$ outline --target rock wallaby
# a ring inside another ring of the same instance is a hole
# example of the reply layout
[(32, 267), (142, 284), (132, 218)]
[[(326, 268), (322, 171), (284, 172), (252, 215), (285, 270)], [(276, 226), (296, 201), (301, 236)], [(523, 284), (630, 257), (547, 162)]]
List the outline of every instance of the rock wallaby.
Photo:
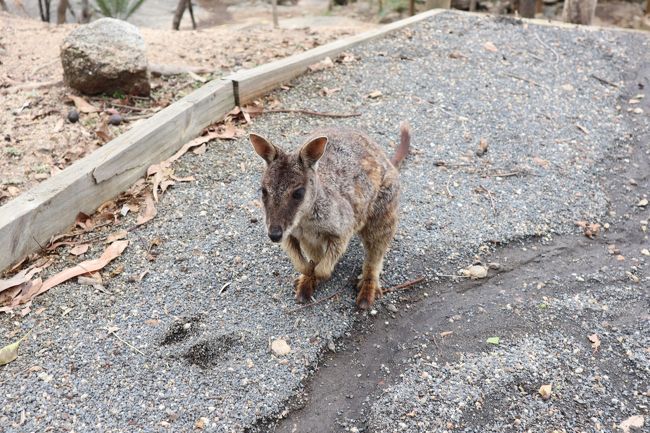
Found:
[(382, 293), (379, 280), (385, 254), (396, 232), (400, 188), (398, 167), (410, 150), (410, 132), (408, 122), (402, 122), (400, 144), (393, 158), (389, 160), (382, 148), (366, 135), (353, 130), (338, 129), (321, 129), (314, 131), (299, 150), (290, 154), (258, 134), (250, 134), (250, 140), (256, 153), (266, 161), (266, 169), (263, 175), (261, 191), (265, 212), (268, 235), (273, 242), (280, 242), (300, 275), (295, 284), (297, 302), (311, 301), (317, 282), (329, 279), (335, 266), (347, 248), (352, 235), (358, 233), (364, 246), (365, 260), (358, 284), (357, 307), (367, 310)]

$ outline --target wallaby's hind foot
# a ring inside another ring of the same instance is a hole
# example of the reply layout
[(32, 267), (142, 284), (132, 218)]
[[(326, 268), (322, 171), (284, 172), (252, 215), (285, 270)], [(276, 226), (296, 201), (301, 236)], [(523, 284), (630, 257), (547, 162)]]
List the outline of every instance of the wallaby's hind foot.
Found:
[(378, 279), (361, 279), (358, 284), (359, 292), (356, 299), (356, 305), (361, 309), (365, 310), (371, 307), (375, 300), (376, 299), (382, 296), (382, 292)]
[(297, 303), (306, 303), (311, 302), (317, 282), (317, 278), (313, 275), (309, 276), (302, 274), (295, 280), (295, 289), (296, 293), (295, 295)]

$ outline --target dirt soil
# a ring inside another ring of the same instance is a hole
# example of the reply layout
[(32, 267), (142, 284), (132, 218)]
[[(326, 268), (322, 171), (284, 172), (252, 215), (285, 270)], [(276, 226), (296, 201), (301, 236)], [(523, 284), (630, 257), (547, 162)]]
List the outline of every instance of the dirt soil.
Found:
[[(39, 182), (44, 180), (131, 127), (137, 120), (150, 115), (202, 85), (204, 80), (220, 77), (238, 69), (254, 67), (370, 28), (375, 25), (348, 20), (310, 28), (308, 23), (300, 27), (275, 29), (263, 22), (229, 25), (176, 32), (169, 30), (146, 28), (140, 29), (148, 46), (148, 59), (150, 64), (202, 67), (211, 72), (199, 74), (201, 81), (185, 74), (152, 78), (153, 93), (150, 99), (132, 98), (119, 95), (85, 98), (103, 111), (111, 108), (122, 114), (125, 123), (119, 126), (107, 125), (108, 114), (104, 112), (88, 114), (82, 113), (79, 123), (70, 123), (66, 117), (73, 104), (65, 96), (74, 92), (62, 84), (62, 69), (58, 54), (61, 43), (65, 36), (78, 25), (72, 24), (56, 26), (0, 12), (0, 139), (0, 205)], [(32, 88), (31, 84), (45, 83), (44, 87)]]

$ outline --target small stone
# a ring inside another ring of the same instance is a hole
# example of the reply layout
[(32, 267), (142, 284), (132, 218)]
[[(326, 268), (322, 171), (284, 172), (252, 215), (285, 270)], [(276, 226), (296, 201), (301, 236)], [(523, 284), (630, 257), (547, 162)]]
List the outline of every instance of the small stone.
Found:
[(201, 417), (196, 421), (194, 425), (195, 429), (202, 430), (204, 429), (209, 422), (209, 419), (205, 417)]
[(579, 367), (574, 370), (574, 371), (576, 374), (580, 374), (583, 373), (584, 369), (581, 367)]
[(272, 352), (277, 356), (284, 356), (290, 353), (291, 349), (287, 342), (283, 339), (277, 339), (272, 342), (271, 347)]
[(647, 206), (649, 202), (648, 201), (648, 200), (644, 198), (640, 200), (639, 201), (637, 204), (638, 207), (643, 207)]
[(110, 116), (108, 123), (112, 125), (117, 126), (121, 124), (122, 122), (122, 118), (120, 114), (116, 113)]
[(632, 110), (635, 114), (641, 114), (645, 111), (641, 108), (637, 107)]
[(397, 307), (396, 306), (392, 304), (388, 304), (386, 307), (387, 310), (393, 313), (397, 313), (398, 311)]
[(650, 256), (650, 250), (646, 249), (642, 249), (641, 252), (641, 254), (646, 256)]
[(548, 384), (549, 385), (542, 385), (539, 389), (539, 394), (541, 395), (542, 399), (546, 400), (550, 398), (552, 393), (552, 385)]
[(372, 316), (376, 316), (377, 314), (377, 310), (373, 309), (370, 311), (370, 315)]
[(68, 113), (67, 117), (68, 119), (71, 123), (76, 123), (79, 119), (79, 114), (77, 110), (75, 109), (71, 109)]

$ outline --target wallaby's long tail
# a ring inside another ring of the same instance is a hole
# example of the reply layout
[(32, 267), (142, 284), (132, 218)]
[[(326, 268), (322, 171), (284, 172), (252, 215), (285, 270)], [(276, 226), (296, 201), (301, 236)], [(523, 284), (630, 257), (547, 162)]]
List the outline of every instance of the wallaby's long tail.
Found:
[(408, 154), (410, 150), (410, 139), (411, 141), (410, 126), (407, 120), (400, 123), (400, 143), (398, 148), (391, 161), (394, 166), (399, 168), (402, 162)]

